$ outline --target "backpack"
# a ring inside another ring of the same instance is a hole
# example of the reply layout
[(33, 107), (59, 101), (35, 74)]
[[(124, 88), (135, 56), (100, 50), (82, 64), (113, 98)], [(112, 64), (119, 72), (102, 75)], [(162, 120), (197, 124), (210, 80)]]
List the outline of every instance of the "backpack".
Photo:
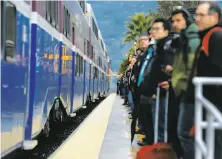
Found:
[(212, 34), (216, 31), (222, 31), (222, 28), (220, 27), (216, 27), (212, 29), (204, 36), (204, 38), (203, 39), (201, 48), (208, 57), (209, 55), (209, 40)]

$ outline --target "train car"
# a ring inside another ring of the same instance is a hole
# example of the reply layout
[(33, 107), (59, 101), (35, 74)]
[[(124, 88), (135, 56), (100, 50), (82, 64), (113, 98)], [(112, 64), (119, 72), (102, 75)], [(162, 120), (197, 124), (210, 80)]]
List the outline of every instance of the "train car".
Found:
[[(101, 44), (99, 39), (95, 38), (95, 31), (92, 26), (88, 23), (86, 14), (86, 1), (1, 1), (1, 84), (1, 109), (2, 123), (1, 136), (2, 140), (1, 153), (2, 157), (19, 148), (27, 150), (33, 149), (38, 143), (35, 137), (42, 133), (46, 138), (49, 134), (52, 123), (63, 122), (66, 116), (74, 117), (76, 111), (92, 101), (98, 98), (100, 93), (104, 90), (99, 84), (99, 78), (108, 77), (106, 70), (101, 64), (107, 57), (101, 56), (104, 52), (98, 47)], [(108, 68), (108, 63), (104, 63)]]
[[(92, 92), (92, 101), (96, 100), (97, 99), (104, 94), (102, 86), (104, 75), (105, 73), (107, 76), (105, 68), (102, 66), (108, 64), (107, 62), (107, 58), (108, 57), (104, 56), (105, 52), (104, 47), (105, 46), (100, 32), (98, 28), (98, 25), (91, 5), (87, 3), (86, 7), (86, 11), (87, 21), (92, 30), (91, 34), (90, 32), (91, 42), (93, 46), (93, 55), (95, 55), (93, 59), (95, 63), (96, 63), (98, 67), (93, 67), (94, 73), (95, 76), (93, 77), (92, 84), (92, 88), (90, 92)], [(101, 71), (102, 70), (104, 71)]]

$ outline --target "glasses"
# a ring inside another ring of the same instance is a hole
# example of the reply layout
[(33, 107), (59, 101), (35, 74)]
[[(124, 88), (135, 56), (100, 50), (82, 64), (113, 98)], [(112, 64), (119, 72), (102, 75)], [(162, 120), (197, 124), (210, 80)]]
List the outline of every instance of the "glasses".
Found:
[(195, 19), (198, 17), (202, 19), (203, 18), (207, 16), (208, 16), (212, 15), (209, 13), (205, 14), (201, 13), (198, 14), (197, 12), (194, 16), (194, 20)]
[(142, 38), (138, 40), (140, 41), (138, 42), (143, 41), (148, 41), (150, 39), (148, 38)]
[(158, 32), (162, 30), (161, 28), (157, 27), (155, 28), (151, 28), (151, 32)]

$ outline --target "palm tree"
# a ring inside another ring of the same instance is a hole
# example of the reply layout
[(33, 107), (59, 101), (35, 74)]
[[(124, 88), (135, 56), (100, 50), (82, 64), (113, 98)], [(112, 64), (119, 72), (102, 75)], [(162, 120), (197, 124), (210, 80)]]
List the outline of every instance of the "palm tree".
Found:
[(147, 31), (148, 28), (152, 22), (153, 18), (151, 16), (147, 15), (146, 15), (143, 13), (135, 13), (135, 15), (133, 16), (129, 16), (130, 20), (129, 22), (125, 22), (125, 27), (127, 28), (127, 32), (123, 33), (125, 34), (125, 39), (124, 37), (123, 43), (129, 42), (133, 42), (138, 40), (138, 37), (142, 35), (143, 33)]

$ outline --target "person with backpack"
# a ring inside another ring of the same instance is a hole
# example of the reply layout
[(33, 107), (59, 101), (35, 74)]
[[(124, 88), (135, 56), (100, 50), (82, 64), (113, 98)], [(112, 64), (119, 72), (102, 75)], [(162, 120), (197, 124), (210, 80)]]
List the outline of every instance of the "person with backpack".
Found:
[[(195, 16), (196, 23), (200, 32), (199, 33), (202, 43), (199, 51), (197, 52), (192, 72), (192, 77), (222, 77), (222, 27), (220, 24), (220, 20), (222, 16), (221, 8), (217, 2), (211, 1), (204, 1), (200, 2), (196, 10), (196, 18)], [(217, 86), (203, 86), (203, 93), (204, 97), (208, 99), (211, 103), (215, 105), (218, 111), (222, 112), (222, 97), (221, 99), (222, 91), (222, 86), (215, 85)], [(222, 159), (222, 130), (215, 130), (215, 154), (214, 159)], [(189, 89), (192, 94), (194, 91), (194, 89)], [(191, 88), (193, 87), (191, 80), (190, 82)]]

